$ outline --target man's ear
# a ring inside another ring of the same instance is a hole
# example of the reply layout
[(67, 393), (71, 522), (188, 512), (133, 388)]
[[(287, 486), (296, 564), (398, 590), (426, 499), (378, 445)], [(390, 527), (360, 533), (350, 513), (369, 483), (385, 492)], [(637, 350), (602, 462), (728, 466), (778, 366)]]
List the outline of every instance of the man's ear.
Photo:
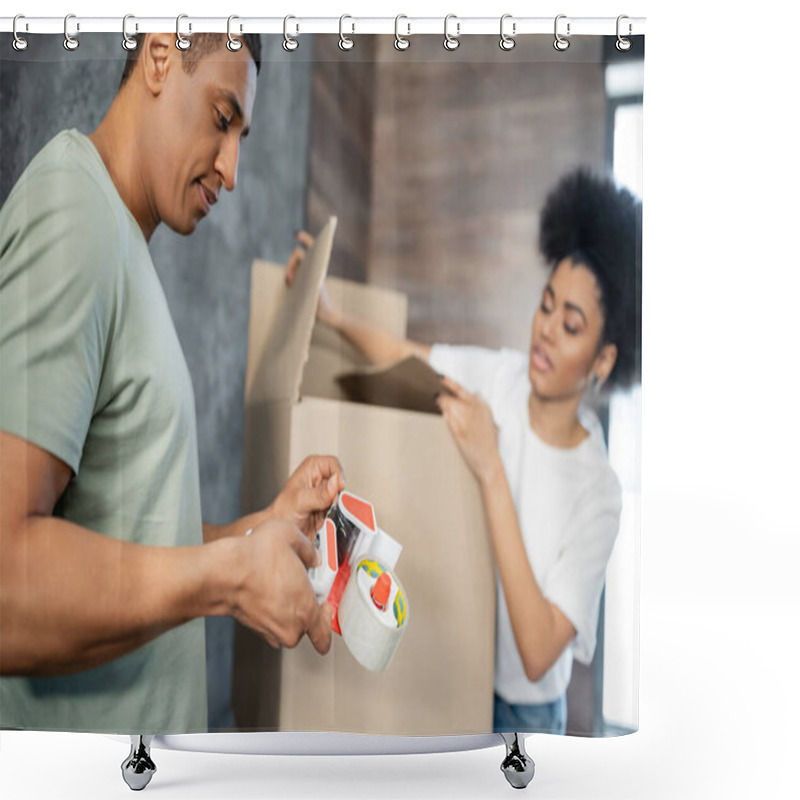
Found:
[(143, 72), (143, 78), (145, 85), (154, 96), (158, 96), (162, 91), (164, 83), (176, 57), (180, 57), (174, 45), (174, 38), (171, 34), (161, 33), (147, 33), (141, 46), (142, 50), (139, 59)]

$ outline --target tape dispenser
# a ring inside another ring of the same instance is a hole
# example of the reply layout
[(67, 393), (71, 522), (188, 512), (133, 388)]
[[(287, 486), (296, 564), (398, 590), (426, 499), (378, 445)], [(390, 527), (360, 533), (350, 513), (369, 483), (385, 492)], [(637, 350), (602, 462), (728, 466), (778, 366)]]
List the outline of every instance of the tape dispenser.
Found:
[(383, 670), (389, 665), (407, 625), (408, 605), (405, 591), (393, 571), (403, 547), (377, 526), (374, 509), (371, 503), (343, 490), (331, 507), (315, 537), (315, 545), (321, 554), (321, 564), (309, 571), (309, 577), (319, 602), (328, 601), (332, 608), (332, 630), (342, 636), (351, 653), (365, 668), (375, 671)]

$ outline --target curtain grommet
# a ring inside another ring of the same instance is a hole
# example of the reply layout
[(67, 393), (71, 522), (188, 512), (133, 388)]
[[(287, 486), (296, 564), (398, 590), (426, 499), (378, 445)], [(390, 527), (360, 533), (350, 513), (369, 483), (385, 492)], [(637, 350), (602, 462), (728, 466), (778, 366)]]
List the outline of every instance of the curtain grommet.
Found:
[[(70, 35), (68, 28), (70, 19), (76, 18), (76, 14), (66, 14), (64, 21), (64, 39), (63, 46), (66, 50), (71, 52), (75, 50), (79, 47), (79, 42), (77, 38)], [(79, 23), (76, 23), (76, 32), (80, 30)]]
[[(343, 28), (343, 24), (346, 19), (352, 19), (352, 15), (345, 14), (340, 17), (339, 24), (339, 39), (338, 46), (343, 51), (349, 51), (353, 49), (354, 45), (354, 40), (344, 35)], [(352, 26), (351, 35), (355, 30), (355, 22), (350, 25)]]
[[(560, 19), (567, 19), (567, 15), (560, 14), (555, 17), (554, 30), (555, 39), (553, 44), (555, 49), (560, 52), (567, 50), (570, 45), (569, 39), (564, 36), (559, 33), (558, 27)], [(568, 20), (566, 28), (567, 28), (567, 37), (570, 35), (570, 30), (571, 26)]]
[[(242, 39), (233, 36), (231, 32), (231, 25), (232, 21), (240, 18), (235, 15), (228, 16), (227, 29), (227, 36), (228, 40), (226, 44), (227, 49), (232, 52), (238, 52), (243, 47), (243, 43)], [(241, 26), (240, 27), (240, 33), (241, 31)]]
[[(444, 24), (444, 37), (443, 44), (444, 48), (451, 52), (456, 50), (460, 45), (460, 41), (458, 37), (460, 36), (460, 23), (455, 14), (449, 14), (445, 17)], [(454, 35), (450, 34), (448, 30), (448, 24), (451, 19), (456, 19), (456, 34)]]
[(511, 35), (505, 33), (504, 25), (507, 19), (512, 19), (512, 14), (505, 14), (501, 17), (500, 24), (500, 37), (499, 46), (502, 50), (507, 52), (513, 49), (516, 43), (515, 39), (513, 38), (516, 34), (516, 23), (512, 21), (512, 31)]
[[(13, 38), (12, 45), (15, 50), (19, 52), (26, 50), (28, 46), (28, 41), (19, 35), (17, 28), (19, 20), (27, 18), (23, 15), (19, 14), (14, 17), (12, 26)], [(25, 27), (27, 31), (27, 22)]]
[[(181, 34), (180, 28), (181, 20), (188, 18), (188, 14), (180, 14), (176, 19), (176, 42), (175, 44), (176, 48), (184, 52), (188, 50), (191, 46), (191, 40)], [(189, 25), (189, 33), (191, 33), (191, 22)]]
[[(299, 42), (297, 38), (289, 36), (287, 27), (289, 20), (294, 20), (297, 18), (292, 15), (287, 15), (284, 19), (283, 32), (284, 40), (282, 44), (285, 51), (289, 52), (293, 52), (297, 50), (299, 46)], [(296, 31), (299, 32), (299, 25), (296, 25)]]
[[(622, 20), (627, 20), (630, 18), (626, 15), (620, 15), (617, 19), (616, 31), (617, 39), (615, 45), (617, 50), (621, 52), (626, 52), (630, 50), (632, 45), (631, 40), (621, 35), (621, 24)], [(628, 35), (631, 35), (632, 29), (630, 21), (628, 24)]]
[(410, 27), (410, 23), (407, 23), (407, 32), (406, 36), (401, 36), (399, 32), (399, 23), (401, 19), (407, 19), (406, 15), (402, 14), (395, 17), (395, 39), (394, 46), (397, 51), (406, 51), (410, 46), (410, 38), (411, 32)]
[[(130, 52), (136, 49), (138, 45), (138, 41), (127, 33), (127, 23), (129, 19), (135, 19), (134, 15), (128, 14), (123, 17), (122, 28), (122, 40), (121, 45), (124, 50)], [(138, 22), (134, 27), (138, 32)]]

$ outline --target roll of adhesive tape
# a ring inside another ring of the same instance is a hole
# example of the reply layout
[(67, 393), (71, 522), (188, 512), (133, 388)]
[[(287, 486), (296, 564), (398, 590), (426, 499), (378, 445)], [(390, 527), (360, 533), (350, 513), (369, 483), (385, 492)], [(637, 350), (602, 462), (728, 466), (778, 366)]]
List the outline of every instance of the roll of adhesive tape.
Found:
[(408, 607), (405, 591), (395, 575), (385, 565), (368, 555), (360, 560), (346, 587), (338, 612), (339, 622), (343, 638), (353, 656), (366, 668), (373, 671), (383, 670), (389, 665), (403, 635), (408, 619)]

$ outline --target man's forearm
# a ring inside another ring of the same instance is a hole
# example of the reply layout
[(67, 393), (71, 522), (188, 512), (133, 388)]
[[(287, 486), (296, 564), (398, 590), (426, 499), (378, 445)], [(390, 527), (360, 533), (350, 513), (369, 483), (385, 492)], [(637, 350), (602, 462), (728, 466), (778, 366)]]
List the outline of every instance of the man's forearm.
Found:
[(240, 518), (226, 525), (216, 525), (207, 523), (203, 523), (203, 538), (204, 544), (218, 541), (224, 538), (242, 536), (249, 530), (254, 528), (259, 524), (267, 520), (276, 518), (273, 507), (271, 506), (264, 510), (253, 513)]
[(17, 532), (4, 531), (0, 567), (0, 619), (2, 623), (2, 646), (0, 650), (0, 673), (52, 675), (82, 671), (126, 654), (174, 627), (197, 617), (227, 614), (238, 574), (236, 540), (224, 540), (197, 547), (150, 547), (116, 540), (53, 517), (28, 517)]

